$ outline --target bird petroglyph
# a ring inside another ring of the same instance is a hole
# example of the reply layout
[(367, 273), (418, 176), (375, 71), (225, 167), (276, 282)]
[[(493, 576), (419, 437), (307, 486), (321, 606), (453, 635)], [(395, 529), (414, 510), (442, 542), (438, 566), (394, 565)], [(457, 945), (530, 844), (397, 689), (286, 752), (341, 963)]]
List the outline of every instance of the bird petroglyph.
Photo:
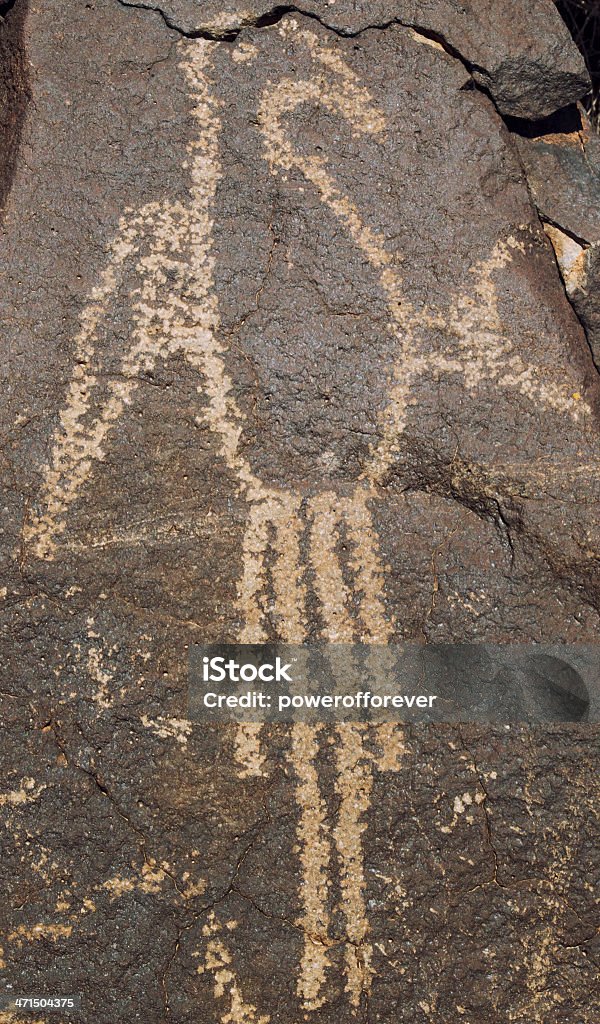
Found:
[[(236, 400), (226, 344), (221, 340), (213, 242), (217, 187), (224, 176), (220, 155), (220, 104), (210, 72), (214, 43), (199, 39), (181, 43), (193, 128), (188, 148), (189, 195), (186, 202), (164, 200), (124, 212), (101, 277), (84, 308), (74, 343), (74, 366), (36, 507), (23, 532), (28, 552), (41, 559), (55, 559), (69, 531), (69, 511), (110, 449), (111, 437), (127, 411), (142, 374), (173, 353), (180, 353), (197, 372), (206, 421), (247, 505), (238, 590), (242, 643), (259, 643), (268, 639), (267, 574), (272, 586), (271, 618), (282, 641), (301, 643), (308, 637), (306, 562), (313, 573), (324, 641), (388, 643), (394, 631), (384, 598), (385, 573), (373, 513), (382, 480), (393, 464), (399, 441), (409, 422), (413, 386), (418, 379), (457, 374), (468, 393), (484, 382), (519, 393), (547, 408), (576, 419), (590, 411), (568, 385), (543, 380), (503, 334), (495, 279), (524, 246), (513, 235), (499, 240), (487, 258), (471, 267), (471, 289), (455, 296), (449, 309), (416, 308), (404, 291), (398, 258), (342, 189), (322, 154), (301, 155), (286, 131), (286, 118), (300, 106), (320, 106), (347, 122), (356, 135), (385, 136), (386, 121), (367, 90), (335, 49), (289, 19), (279, 27), (307, 49), (321, 76), (307, 79), (284, 78), (265, 89), (256, 117), (271, 174), (300, 173), (380, 280), (397, 355), (377, 440), (350, 492), (340, 493), (329, 483), (318, 491), (285, 490), (261, 479), (242, 443), (247, 418)], [(362, 725), (339, 726), (336, 739), (338, 810), (330, 821), (321, 790), (317, 762), (322, 733), (317, 726), (295, 725), (289, 755), (298, 806), (297, 840), (300, 860), (303, 947), (296, 990), (303, 1011), (319, 1011), (325, 1002), (324, 990), (332, 947), (329, 878), (334, 867), (338, 870), (341, 914), (345, 924), (345, 989), (350, 1005), (357, 1008), (372, 979), (362, 840), (375, 771), (395, 770), (403, 750), (398, 731), (381, 731), (381, 757), (374, 757), (365, 747)], [(215, 1000), (226, 1004), (221, 1021), (266, 1023), (270, 1018), (244, 999), (225, 939), (216, 925), (209, 927), (202, 971), (213, 975)], [(102, 371), (101, 331), (112, 304), (122, 300), (121, 275), (134, 265), (138, 284), (128, 297), (134, 327), (116, 374)], [(259, 726), (239, 726), (234, 754), (242, 778), (266, 773)], [(147, 720), (143, 725), (187, 743), (185, 723)], [(258, 51), (244, 43), (233, 66), (254, 60)], [(444, 335), (444, 346), (433, 350), (427, 339), (432, 328)], [(343, 566), (338, 544), (343, 531), (351, 551)], [(7, 796), (5, 802), (19, 803), (21, 796)], [(35, 798), (28, 789), (21, 799)]]

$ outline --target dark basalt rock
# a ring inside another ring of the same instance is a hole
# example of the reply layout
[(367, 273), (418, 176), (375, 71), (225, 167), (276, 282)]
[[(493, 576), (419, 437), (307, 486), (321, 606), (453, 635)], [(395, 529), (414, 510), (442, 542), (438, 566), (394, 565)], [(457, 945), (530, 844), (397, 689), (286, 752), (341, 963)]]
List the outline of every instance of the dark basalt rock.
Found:
[(574, 307), (585, 329), (596, 366), (600, 372), (600, 241), (588, 247), (585, 252), (581, 274), (578, 280), (569, 286), (568, 292)]
[[(3, 830), (0, 954), (3, 991), (83, 995), (82, 1020), (95, 1024), (291, 1024), (307, 1021), (598, 1023), (598, 728), (572, 723), (543, 729), (466, 726), (235, 730), (187, 720), (187, 656), (191, 643), (325, 640), (594, 643), (599, 637), (598, 375), (531, 197), (517, 148), (490, 97), (472, 86), (471, 72), (423, 32), (439, 33), (474, 66), (496, 45), (498, 69), (519, 52), (544, 70), (538, 95), (522, 71), (527, 117), (573, 97), (585, 81), (551, 5), (489, 5), (503, 31), (471, 18), (474, 46), (463, 46), (467, 20), (460, 5), (422, 5), (438, 14), (416, 32), (397, 23), (348, 38), (303, 15), (287, 16), (222, 43), (175, 36), (160, 15), (109, 0), (32, 0), (24, 34), (33, 90), (3, 224), (0, 583), (0, 814)], [(390, 17), (388, 5), (337, 2), (326, 9), (347, 32)], [(206, 4), (187, 28), (198, 32), (226, 7)], [(505, 103), (524, 113), (517, 89)]]
[(412, 0), (336, 0), (332, 3), (319, 0), (301, 0), (296, 4), (277, 4), (263, 0), (227, 0), (164, 0), (159, 4), (149, 0), (136, 1), (134, 5), (160, 12), (169, 26), (190, 35), (206, 34), (218, 38), (230, 38), (243, 27), (274, 22), (288, 11), (297, 11), (314, 16), (336, 32), (347, 35), (360, 33), (372, 27), (386, 27), (395, 21), (431, 34), (463, 59), (472, 69), (475, 81), (489, 91), (502, 114), (526, 118), (540, 118), (576, 100), (590, 89), (590, 81), (584, 62), (552, 0), (534, 0), (525, 4), (517, 0), (499, 3), (494, 0), (472, 0), (459, 4), (452, 0), (427, 0), (417, 3)]
[(8, 3), (0, 5), (0, 214), (3, 209), (13, 180), (22, 127), (29, 95), (28, 84), (28, 72), (24, 51), (23, 28), (27, 7), (27, 0), (20, 0), (16, 3)]
[(532, 193), (541, 217), (547, 222), (547, 232), (553, 243), (568, 295), (585, 329), (596, 365), (600, 369), (600, 137), (590, 127), (582, 113), (573, 110), (564, 118), (540, 125), (516, 139)]
[(600, 240), (600, 136), (593, 131), (582, 113), (574, 107), (558, 118), (554, 117), (541, 124), (531, 126), (527, 131), (515, 137), (534, 199), (542, 217), (585, 245)]

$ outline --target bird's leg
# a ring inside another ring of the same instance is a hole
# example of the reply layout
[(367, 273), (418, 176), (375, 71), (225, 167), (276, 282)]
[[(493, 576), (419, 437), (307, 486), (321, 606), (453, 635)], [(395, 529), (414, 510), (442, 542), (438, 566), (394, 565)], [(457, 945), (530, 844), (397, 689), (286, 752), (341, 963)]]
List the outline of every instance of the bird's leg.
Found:
[(365, 726), (355, 723), (342, 723), (338, 730), (336, 790), (340, 798), (338, 820), (333, 834), (338, 855), (340, 872), (341, 907), (346, 923), (346, 943), (345, 947), (346, 981), (345, 989), (353, 1006), (359, 1006), (363, 994), (369, 992), (372, 975), (371, 961), (372, 947), (368, 939), (369, 926), (366, 909), (364, 852), (362, 836), (367, 827), (365, 816), (370, 807), (372, 783), (372, 761), (363, 746)]
[[(305, 588), (303, 583), (300, 550), (300, 538), (303, 526), (301, 518), (301, 499), (296, 495), (268, 489), (254, 484), (249, 517), (244, 536), (242, 549), (243, 561), (242, 577), (239, 590), (239, 612), (244, 620), (239, 643), (258, 644), (267, 642), (266, 622), (271, 616), (274, 620), (278, 639), (290, 643), (302, 643), (306, 636), (305, 610)], [(235, 757), (242, 776), (263, 775), (264, 761), (260, 746), (261, 723), (248, 723), (237, 725), (235, 741)], [(269, 575), (273, 594), (272, 616), (269, 615), (267, 588)]]
[[(324, 635), (329, 642), (350, 643), (356, 639), (371, 643), (388, 642), (392, 626), (386, 619), (382, 596), (384, 581), (384, 570), (379, 551), (376, 531), (369, 506), (374, 494), (370, 488), (359, 484), (351, 496), (342, 496), (333, 492), (323, 492), (309, 501), (309, 513), (311, 517), (310, 556), (315, 588), (324, 622)], [(344, 566), (342, 555), (344, 548), (347, 552)]]
[(297, 992), (305, 1011), (318, 1010), (326, 1000), (321, 993), (329, 963), (329, 949), (333, 944), (330, 934), (330, 914), (329, 873), (331, 857), (331, 831), (328, 821), (328, 808), (321, 792), (318, 768), (315, 762), (318, 756), (320, 727), (297, 722), (292, 729), (289, 759), (296, 777), (295, 795), (299, 813), (297, 836), (302, 876), (299, 894), (303, 910), (296, 922), (303, 932), (303, 950), (297, 984)]
[[(306, 594), (302, 574), (300, 540), (304, 524), (301, 518), (301, 497), (262, 488), (250, 506), (250, 514), (243, 542), (243, 571), (239, 596), (244, 625), (240, 639), (242, 643), (264, 643), (267, 637), (265, 623), (268, 614), (267, 599), (267, 561), (269, 566), (275, 616), (280, 640), (301, 644), (306, 638), (305, 605)], [(304, 933), (304, 946), (297, 985), (298, 994), (306, 1010), (317, 1010), (323, 1003), (320, 993), (328, 963), (328, 871), (330, 856), (330, 834), (326, 822), (327, 810), (320, 791), (318, 772), (314, 762), (318, 752), (318, 727), (297, 723), (291, 730), (290, 761), (296, 777), (295, 794), (299, 812), (297, 832), (302, 870), (301, 899), (303, 908), (298, 923)], [(249, 723), (236, 726), (235, 755), (242, 777), (264, 774), (264, 758), (260, 749), (261, 723)]]
[[(241, 643), (266, 643), (268, 638), (265, 626), (268, 615), (272, 610), (278, 640), (288, 643), (302, 643), (306, 636), (305, 605), (306, 594), (302, 574), (300, 540), (303, 527), (301, 516), (301, 497), (274, 489), (260, 488), (250, 504), (250, 514), (243, 541), (243, 571), (239, 594), (239, 606), (244, 622), (240, 638)], [(268, 574), (271, 581), (274, 601), (269, 609), (266, 591)]]
[[(364, 829), (363, 814), (367, 807), (371, 776), (369, 763), (362, 755), (362, 734), (359, 726), (341, 726), (338, 735), (336, 788), (341, 801), (334, 830), (328, 822), (326, 806), (320, 791), (318, 772), (314, 764), (318, 751), (318, 727), (299, 724), (294, 727), (293, 754), (300, 780), (299, 802), (302, 809), (299, 834), (305, 871), (304, 888), (304, 925), (310, 933), (305, 944), (300, 977), (305, 1008), (316, 1009), (325, 1001), (320, 993), (329, 959), (329, 889), (327, 883), (332, 847), (336, 849), (339, 861), (342, 909), (346, 922), (346, 990), (353, 1005), (357, 1005), (370, 977), (370, 948), (366, 940), (367, 926), (364, 897), (364, 867), (361, 834)], [(348, 585), (345, 581), (339, 544), (343, 527), (352, 550), (348, 559), (348, 568), (360, 597), (358, 612), (367, 633), (374, 617), (372, 603), (377, 570), (371, 521), (365, 493), (359, 490), (349, 497), (341, 497), (333, 492), (320, 494), (309, 502), (308, 511), (310, 522), (309, 549), (315, 589), (320, 600), (325, 636), (331, 641), (350, 642), (357, 631), (357, 623), (352, 614)]]
[[(302, 576), (300, 541), (305, 525), (301, 517), (302, 501), (301, 496), (262, 489), (252, 503), (243, 545), (244, 566), (240, 591), (240, 610), (244, 618), (241, 643), (264, 643), (267, 637), (265, 625), (268, 614), (267, 571), (270, 575), (273, 600), (273, 612), (279, 639), (289, 643), (302, 643), (306, 638), (305, 604), (306, 592)], [(296, 777), (295, 794), (299, 812), (297, 833), (302, 871), (301, 893), (302, 911), (298, 921), (305, 937), (297, 986), (297, 991), (306, 1012), (316, 1010), (325, 1002), (321, 992), (329, 962), (329, 907), (328, 872), (331, 854), (331, 832), (327, 822), (327, 808), (321, 793), (317, 766), (319, 728), (298, 722), (291, 729), (289, 758)], [(263, 774), (263, 759), (260, 753), (260, 724), (237, 725), (236, 756), (242, 776)]]

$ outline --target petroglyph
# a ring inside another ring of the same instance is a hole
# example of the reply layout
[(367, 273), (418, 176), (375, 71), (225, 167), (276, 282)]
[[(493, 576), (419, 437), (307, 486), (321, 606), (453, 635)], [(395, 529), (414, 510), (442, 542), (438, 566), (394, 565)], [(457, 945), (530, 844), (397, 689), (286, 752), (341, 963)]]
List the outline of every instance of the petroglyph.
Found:
[(262, 726), (258, 723), (239, 724), (236, 728), (234, 758), (237, 764), (240, 777), (259, 777), (265, 775), (265, 758), (261, 748), (260, 736)]
[(185, 719), (168, 719), (161, 717), (157, 719), (151, 719), (145, 715), (141, 715), (141, 721), (143, 726), (149, 729), (158, 737), (164, 739), (168, 739), (172, 738), (183, 747), (187, 746), (188, 738), (192, 730), (191, 723)]
[[(182, 43), (183, 70), (189, 88), (194, 134), (188, 146), (189, 197), (186, 203), (165, 200), (124, 212), (106, 266), (82, 314), (74, 346), (74, 369), (39, 496), (38, 510), (24, 526), (24, 542), (33, 555), (43, 559), (55, 559), (62, 543), (69, 545), (69, 511), (108, 452), (111, 434), (125, 415), (142, 376), (168, 356), (179, 352), (198, 373), (205, 419), (247, 505), (238, 592), (241, 643), (260, 643), (274, 637), (301, 644), (309, 636), (309, 581), (318, 609), (323, 640), (387, 643), (395, 633), (392, 616), (385, 604), (385, 571), (373, 514), (381, 482), (392, 465), (410, 417), (414, 386), (421, 377), (437, 381), (443, 374), (459, 376), (468, 392), (489, 381), (576, 420), (590, 413), (587, 404), (564, 383), (540, 380), (535, 366), (526, 362), (503, 333), (496, 278), (524, 247), (513, 235), (498, 241), (488, 256), (471, 267), (472, 287), (454, 297), (448, 309), (416, 308), (404, 293), (400, 260), (337, 183), (323, 155), (302, 156), (289, 137), (284, 120), (301, 105), (321, 106), (348, 122), (354, 134), (384, 138), (387, 122), (369, 93), (336, 51), (290, 20), (279, 27), (308, 49), (322, 76), (303, 80), (285, 78), (265, 90), (257, 114), (265, 155), (274, 176), (298, 171), (339, 223), (349, 241), (376, 273), (388, 307), (388, 329), (396, 343), (397, 357), (377, 440), (349, 492), (339, 493), (329, 482), (321, 488), (283, 490), (265, 482), (254, 469), (243, 443), (247, 419), (236, 399), (226, 344), (220, 340), (220, 314), (216, 292), (213, 238), (217, 186), (221, 180), (219, 100), (210, 78), (210, 60), (215, 44), (202, 40)], [(370, 987), (373, 970), (365, 887), (363, 838), (375, 771), (397, 771), (404, 752), (401, 733), (395, 727), (379, 729), (377, 755), (366, 747), (366, 730), (358, 724), (339, 728), (336, 739), (336, 813), (329, 812), (319, 777), (320, 729), (297, 724), (292, 731), (288, 759), (295, 779), (301, 912), (296, 922), (304, 937), (296, 993), (305, 1013), (322, 1009), (331, 948), (341, 940), (332, 938), (332, 868), (339, 869), (340, 911), (344, 922), (345, 990), (351, 1007), (357, 1008)], [(268, 1024), (255, 1005), (245, 1002), (226, 943), (214, 918), (206, 931), (206, 955), (198, 972), (212, 975), (215, 1000), (226, 1002), (222, 1024)], [(129, 303), (132, 323), (131, 342), (115, 372), (104, 371), (100, 335), (113, 302)], [(241, 779), (261, 778), (267, 772), (259, 725), (237, 728), (233, 756)], [(136, 887), (153, 894), (161, 887), (165, 873), (159, 868), (137, 884), (119, 874), (104, 885), (115, 899)], [(172, 738), (185, 749), (190, 729), (180, 719), (142, 718), (142, 724), (163, 739)], [(102, 707), (109, 705), (111, 676), (94, 647), (87, 667), (100, 686), (95, 697)], [(242, 65), (257, 58), (258, 49), (244, 44), (233, 61)], [(443, 334), (444, 346), (431, 348), (431, 329)], [(134, 271), (136, 284), (127, 299), (123, 282)], [(347, 553), (341, 557), (341, 537), (346, 539)]]
[(43, 785), (36, 787), (34, 778), (25, 778), (22, 781), (19, 789), (6, 793), (0, 793), (0, 807), (7, 806), (12, 807), (16, 807), (31, 803), (36, 801), (47, 786)]
[(9, 942), (14, 942), (21, 946), (24, 942), (37, 941), (45, 939), (56, 942), (61, 938), (70, 936), (73, 929), (71, 925), (50, 924), (42, 922), (32, 927), (21, 926), (7, 936)]
[(331, 847), (329, 831), (326, 825), (327, 809), (320, 792), (318, 773), (314, 762), (318, 752), (318, 728), (299, 723), (292, 730), (291, 761), (297, 776), (296, 797), (300, 812), (298, 835), (302, 873), (302, 886), (303, 914), (298, 922), (304, 932), (304, 949), (297, 986), (298, 994), (306, 1010), (317, 1010), (324, 1002), (320, 995), (329, 962), (327, 952), (330, 943), (328, 902)]
[(161, 890), (167, 876), (164, 870), (153, 862), (142, 864), (141, 877), (132, 877), (116, 876), (105, 881), (101, 886), (109, 892), (111, 899), (117, 899), (130, 892), (138, 891), (146, 893), (155, 893)]
[[(45, 474), (37, 512), (24, 527), (24, 539), (37, 557), (52, 558), (67, 527), (67, 511), (92, 475), (94, 464), (105, 458), (109, 436), (129, 404), (142, 372), (151, 370), (156, 361), (180, 350), (203, 378), (199, 388), (208, 400), (205, 416), (219, 443), (220, 455), (234, 474), (250, 508), (243, 546), (240, 609), (244, 623), (241, 639), (265, 637), (265, 559), (271, 529), (276, 564), (272, 572), (275, 595), (274, 618), (279, 630), (287, 620), (295, 633), (304, 629), (306, 596), (299, 548), (306, 497), (265, 485), (253, 470), (241, 443), (246, 418), (233, 396), (233, 383), (226, 366), (227, 349), (218, 339), (220, 318), (215, 290), (212, 240), (215, 192), (222, 175), (219, 154), (219, 105), (208, 75), (212, 43), (200, 40), (187, 47), (183, 67), (190, 91), (196, 132), (189, 144), (190, 199), (187, 204), (173, 202), (153, 203), (124, 215), (109, 254), (109, 262), (82, 315), (75, 346), (75, 368)], [(367, 91), (336, 51), (290, 20), (279, 28), (302, 42), (331, 79), (284, 80), (268, 87), (257, 115), (273, 174), (297, 168), (314, 187), (378, 275), (389, 306), (389, 328), (399, 344), (396, 369), (381, 427), (381, 440), (373, 449), (352, 496), (318, 495), (304, 513), (311, 522), (309, 563), (316, 576), (316, 591), (324, 608), (336, 593), (339, 635), (350, 636), (351, 625), (333, 536), (343, 522), (349, 527), (355, 549), (353, 564), (360, 602), (354, 634), (384, 639), (390, 631), (381, 600), (383, 573), (371, 511), (378, 483), (393, 462), (399, 438), (406, 427), (413, 383), (422, 375), (437, 380), (441, 374), (461, 374), (469, 391), (487, 379), (577, 419), (590, 410), (566, 384), (539, 381), (535, 366), (527, 364), (503, 335), (494, 277), (524, 244), (513, 237), (499, 241), (488, 259), (473, 266), (473, 293), (458, 295), (449, 311), (415, 309), (403, 292), (398, 256), (388, 252), (381, 235), (363, 222), (359, 210), (339, 188), (320, 154), (304, 157), (296, 152), (285, 131), (284, 117), (301, 104), (321, 105), (347, 120), (355, 134), (385, 135), (385, 120)], [(111, 301), (118, 295), (123, 271), (133, 260), (139, 284), (131, 294), (132, 344), (119, 369), (106, 384), (98, 348), (98, 333)], [(426, 349), (427, 328), (441, 329), (451, 341), (441, 352)], [(247, 59), (254, 59), (254, 50), (246, 48)]]
[[(434, 310), (416, 310), (403, 294), (402, 280), (393, 257), (387, 250), (382, 236), (365, 224), (353, 202), (342, 193), (327, 168), (327, 161), (318, 154), (305, 157), (295, 151), (282, 123), (282, 118), (300, 105), (311, 102), (337, 111), (350, 122), (353, 131), (374, 134), (385, 132), (385, 121), (372, 105), (368, 91), (356, 84), (356, 78), (334, 51), (323, 46), (312, 32), (298, 29), (297, 21), (291, 20), (279, 28), (284, 36), (291, 34), (305, 42), (315, 58), (340, 76), (341, 83), (325, 86), (321, 80), (302, 81), (285, 79), (265, 91), (260, 111), (267, 155), (274, 172), (297, 169), (315, 186), (324, 202), (345, 227), (352, 241), (376, 270), (388, 302), (390, 328), (398, 342), (398, 356), (380, 441), (373, 451), (363, 476), (373, 484), (380, 480), (393, 462), (398, 438), (406, 429), (412, 384), (420, 376), (436, 379), (440, 373), (461, 374), (470, 390), (483, 380), (495, 380), (500, 387), (514, 388), (531, 399), (537, 398), (542, 404), (577, 418), (590, 407), (578, 407), (571, 391), (562, 384), (537, 382), (535, 366), (527, 364), (513, 349), (511, 342), (502, 336), (497, 293), (491, 275), (506, 265), (522, 244), (512, 237), (498, 242), (489, 259), (474, 266), (474, 295), (459, 295), (446, 317)], [(456, 340), (446, 348), (432, 353), (427, 351), (426, 338), (418, 339), (424, 327), (438, 327)]]
[[(221, 929), (212, 912), (208, 924), (203, 928), (203, 932), (208, 938), (203, 962), (197, 969), (199, 974), (209, 972), (214, 978), (214, 996), (217, 1001), (227, 1000), (228, 1008), (220, 1017), (221, 1024), (269, 1024), (270, 1015), (260, 1015), (255, 1006), (244, 1001), (236, 974), (232, 966), (232, 958), (220, 934)], [(236, 927), (236, 921), (228, 922), (228, 927), (232, 928)]]
[(362, 994), (369, 991), (372, 972), (371, 964), (372, 948), (367, 939), (369, 929), (365, 900), (364, 858), (361, 835), (367, 826), (365, 816), (369, 808), (372, 781), (371, 770), (363, 748), (363, 727), (349, 723), (340, 728), (340, 742), (338, 752), (338, 765), (337, 789), (341, 799), (339, 818), (334, 834), (340, 861), (342, 908), (345, 916), (348, 941), (345, 950), (347, 983), (346, 988), (352, 1006), (359, 1006)]
[(369, 930), (365, 898), (365, 880), (362, 835), (367, 826), (373, 771), (397, 771), (404, 751), (401, 732), (394, 725), (380, 727), (377, 732), (378, 753), (372, 753), (365, 745), (366, 727), (351, 723), (339, 725), (336, 738), (336, 787), (339, 803), (335, 824), (331, 824), (316, 764), (319, 752), (320, 727), (297, 723), (292, 729), (290, 758), (297, 780), (296, 797), (299, 809), (298, 839), (302, 874), (301, 893), (303, 913), (297, 922), (304, 932), (304, 947), (296, 990), (306, 1011), (317, 1011), (325, 1002), (322, 992), (330, 962), (330, 948), (336, 944), (331, 934), (330, 891), (335, 856), (339, 863), (341, 898), (340, 910), (346, 923), (345, 953), (346, 991), (352, 1006), (359, 1006), (362, 995), (370, 989), (372, 946), (368, 939)]

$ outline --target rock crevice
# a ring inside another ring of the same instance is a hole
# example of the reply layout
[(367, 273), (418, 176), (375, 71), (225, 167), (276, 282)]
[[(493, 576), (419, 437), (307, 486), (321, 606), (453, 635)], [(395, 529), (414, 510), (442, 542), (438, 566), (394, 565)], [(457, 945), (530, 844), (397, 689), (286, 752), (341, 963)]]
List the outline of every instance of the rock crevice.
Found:
[(325, 28), (341, 36), (356, 37), (371, 29), (384, 29), (396, 24), (411, 28), (443, 41), (444, 48), (460, 58), (471, 70), (475, 81), (489, 92), (503, 115), (538, 118), (577, 100), (590, 90), (590, 80), (584, 61), (560, 15), (550, 0), (536, 0), (527, 8), (513, 3), (513, 20), (492, 0), (464, 5), (459, 9), (448, 0), (432, 0), (416, 5), (410, 0), (380, 0), (351, 3), (345, 0), (330, 6), (313, 0), (286, 5), (256, 0), (243, 4), (224, 4), (210, 0), (172, 0), (159, 4), (143, 0), (117, 0), (120, 5), (157, 12), (170, 29), (186, 37), (232, 41), (244, 28), (272, 26), (291, 13), (315, 19)]

